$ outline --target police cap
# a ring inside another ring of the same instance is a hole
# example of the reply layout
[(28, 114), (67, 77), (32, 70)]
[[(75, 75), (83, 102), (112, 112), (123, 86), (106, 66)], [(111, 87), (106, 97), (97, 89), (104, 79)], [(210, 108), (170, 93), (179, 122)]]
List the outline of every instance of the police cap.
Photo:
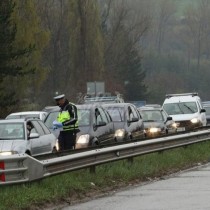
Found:
[(62, 95), (57, 95), (53, 98), (56, 100), (57, 100), (61, 99), (65, 97), (65, 94), (60, 94)]

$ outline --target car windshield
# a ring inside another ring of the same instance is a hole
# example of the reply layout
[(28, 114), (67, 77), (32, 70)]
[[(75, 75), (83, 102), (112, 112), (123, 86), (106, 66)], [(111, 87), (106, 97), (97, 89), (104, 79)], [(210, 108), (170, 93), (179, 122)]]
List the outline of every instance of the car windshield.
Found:
[(178, 103), (174, 103), (164, 104), (163, 107), (165, 110), (169, 115), (186, 114), (190, 114), (198, 112), (198, 108), (197, 107), (196, 102), (182, 102)]
[(161, 113), (161, 111), (157, 110), (142, 110), (141, 113), (142, 118), (144, 122), (153, 121), (164, 121), (163, 117)]
[[(86, 126), (90, 125), (90, 110), (84, 109), (78, 109), (78, 122), (79, 126)], [(57, 112), (52, 112), (48, 114), (47, 118), (45, 119), (45, 123), (48, 128), (52, 129), (53, 127), (53, 121), (58, 119), (57, 118), (57, 117), (59, 113), (59, 111), (55, 111)]]
[(106, 111), (107, 110), (111, 117), (113, 122), (123, 122), (124, 120), (124, 109), (119, 107), (110, 107), (106, 108), (105, 106)]
[(1, 123), (0, 126), (0, 140), (21, 140), (25, 139), (24, 124), (22, 123), (10, 123), (6, 122), (8, 123)]
[(89, 126), (90, 124), (90, 110), (88, 109), (78, 109), (78, 122), (79, 126)]

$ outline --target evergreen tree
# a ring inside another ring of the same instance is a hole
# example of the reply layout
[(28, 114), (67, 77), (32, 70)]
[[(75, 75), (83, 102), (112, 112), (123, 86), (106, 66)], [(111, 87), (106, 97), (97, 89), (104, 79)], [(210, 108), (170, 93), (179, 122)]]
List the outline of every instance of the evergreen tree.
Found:
[(142, 68), (141, 62), (141, 58), (137, 50), (135, 49), (131, 49), (129, 54), (127, 56), (126, 62), (123, 68), (122, 69), (123, 78), (125, 82), (125, 96), (126, 100), (133, 101), (137, 100), (141, 100), (145, 98), (147, 91), (147, 89), (144, 83), (145, 75), (145, 73)]
[(15, 44), (16, 38), (17, 28), (16, 24), (12, 21), (12, 15), (15, 9), (16, 5), (14, 0), (1, 0), (0, 3), (0, 47), (1, 45), (0, 52), (0, 107), (2, 111), (3, 109), (5, 114), (10, 111), (9, 106), (17, 104), (17, 100), (16, 94), (18, 91), (11, 82), (13, 78), (20, 76), (21, 77), (33, 71), (33, 69), (24, 70), (28, 66), (28, 62), (22, 63), (18, 61), (23, 57), (27, 57), (30, 55), (34, 48), (30, 45), (26, 47), (22, 47), (16, 48), (14, 42)]

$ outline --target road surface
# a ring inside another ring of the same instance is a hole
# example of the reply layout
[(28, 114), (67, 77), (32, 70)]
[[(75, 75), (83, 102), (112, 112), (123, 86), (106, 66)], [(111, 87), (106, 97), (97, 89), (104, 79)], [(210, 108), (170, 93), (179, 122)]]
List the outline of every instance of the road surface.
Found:
[(210, 204), (209, 200), (210, 196), (210, 164), (206, 164), (208, 165), (198, 167), (166, 178), (158, 181), (152, 182), (142, 185), (136, 186), (126, 190), (117, 192), (112, 194), (112, 195), (83, 203), (70, 206), (64, 208), (61, 210), (210, 210)]

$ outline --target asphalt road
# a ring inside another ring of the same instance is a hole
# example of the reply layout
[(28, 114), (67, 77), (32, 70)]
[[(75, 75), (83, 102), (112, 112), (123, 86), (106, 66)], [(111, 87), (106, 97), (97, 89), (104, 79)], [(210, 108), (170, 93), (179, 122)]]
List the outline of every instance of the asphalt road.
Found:
[(152, 182), (142, 185), (136, 186), (126, 190), (114, 193), (108, 197), (104, 197), (94, 200), (80, 204), (63, 208), (62, 210), (210, 210), (210, 204), (209, 200), (210, 196), (210, 164), (206, 164), (208, 165), (198, 167), (166, 178), (158, 181)]

